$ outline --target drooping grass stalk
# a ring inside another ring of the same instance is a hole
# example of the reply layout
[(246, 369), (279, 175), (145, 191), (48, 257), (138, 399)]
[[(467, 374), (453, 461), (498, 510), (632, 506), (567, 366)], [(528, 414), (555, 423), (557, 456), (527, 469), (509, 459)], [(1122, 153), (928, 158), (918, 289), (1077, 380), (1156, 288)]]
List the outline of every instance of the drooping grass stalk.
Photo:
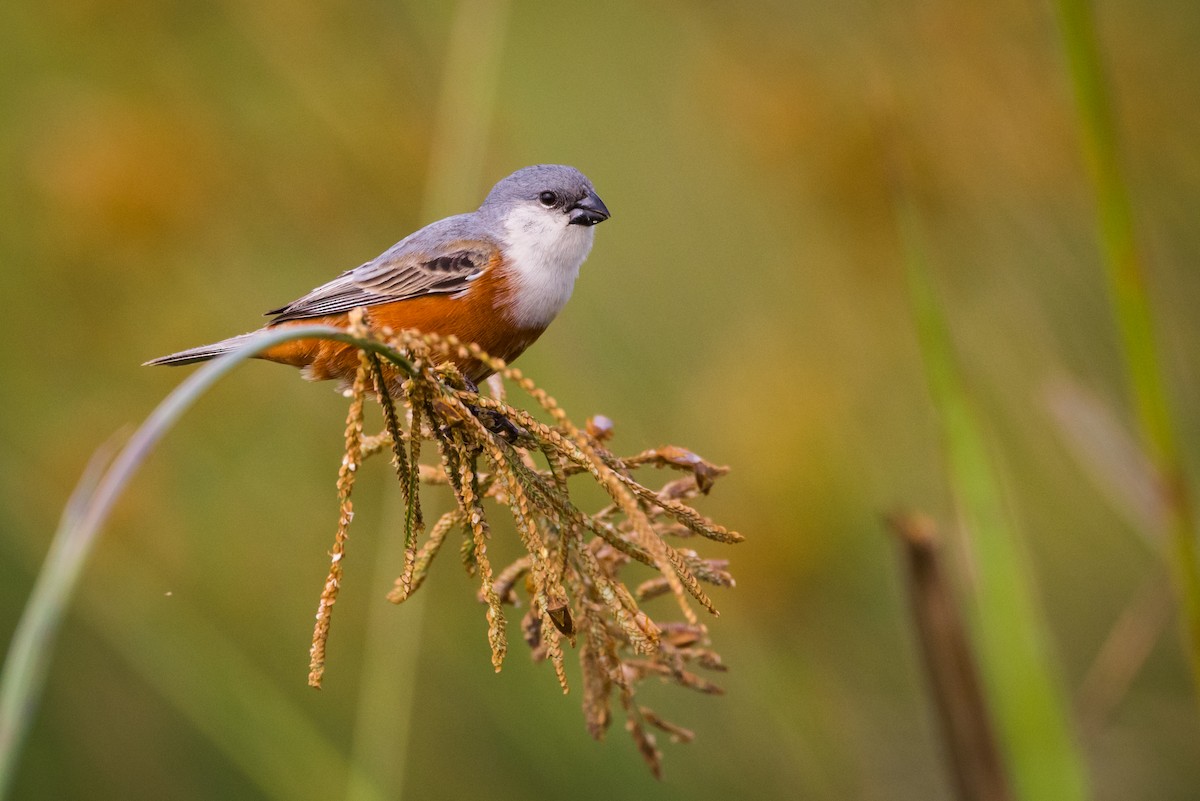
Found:
[(102, 474), (95, 479), (96, 465), (89, 468), (66, 508), (44, 564), (12, 638), (0, 678), (0, 799), (5, 797), (15, 775), (17, 761), (43, 689), (47, 667), (63, 617), (87, 559), (105, 522), (123, 491), (156, 444), (201, 395), (242, 362), (269, 347), (291, 340), (321, 338), (351, 343), (383, 356), (404, 371), (412, 368), (392, 350), (375, 341), (361, 340), (330, 326), (299, 326), (268, 331), (247, 341), (244, 347), (215, 359), (194, 372), (169, 395), (140, 426)]
[(1154, 317), (1147, 288), (1147, 272), (1137, 244), (1129, 192), (1121, 170), (1116, 127), (1097, 39), (1091, 0), (1057, 0), (1060, 27), (1078, 109), (1082, 148), (1096, 195), (1099, 236), (1105, 264), (1108, 288), (1118, 329), (1132, 398), (1144, 447), (1158, 470), (1169, 516), (1169, 548), (1167, 554), (1180, 607), (1185, 649), (1190, 661), (1197, 697), (1200, 701), (1200, 563), (1197, 559), (1197, 521), (1191, 490), (1179, 449), (1154, 332)]
[(925, 262), (915, 209), (905, 196), (896, 200), (912, 303), (930, 391), (939, 416), (950, 481), (962, 529), (962, 547), (971, 570), (969, 614), (971, 632), (985, 684), (989, 708), (994, 717), (1015, 795), (1025, 801), (1083, 801), (1087, 796), (1084, 764), (1074, 739), (1063, 692), (1058, 681), (1048, 645), (1049, 637), (1035, 599), (1034, 584), (1001, 490), (1001, 480), (980, 423), (956, 364), (951, 336)]

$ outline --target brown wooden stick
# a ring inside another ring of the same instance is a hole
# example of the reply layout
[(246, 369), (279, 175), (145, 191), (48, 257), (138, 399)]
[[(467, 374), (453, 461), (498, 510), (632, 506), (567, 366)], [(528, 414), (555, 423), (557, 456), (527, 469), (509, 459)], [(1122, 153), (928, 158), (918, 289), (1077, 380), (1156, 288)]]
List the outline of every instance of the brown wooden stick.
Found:
[(916, 626), (930, 687), (937, 707), (949, 762), (959, 798), (965, 801), (1010, 801), (1012, 796), (982, 692), (980, 680), (955, 596), (939, 554), (935, 524), (923, 514), (899, 513), (889, 516), (886, 523), (904, 547), (912, 613)]

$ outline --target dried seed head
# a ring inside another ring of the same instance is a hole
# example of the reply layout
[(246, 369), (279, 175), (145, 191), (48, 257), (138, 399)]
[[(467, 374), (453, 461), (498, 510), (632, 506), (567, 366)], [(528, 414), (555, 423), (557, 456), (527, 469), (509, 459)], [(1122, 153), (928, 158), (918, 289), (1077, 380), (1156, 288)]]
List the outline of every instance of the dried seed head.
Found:
[[(612, 695), (619, 698), (631, 736), (656, 777), (661, 771), (661, 755), (649, 727), (658, 728), (677, 742), (691, 741), (693, 734), (634, 702), (639, 682), (655, 677), (705, 693), (721, 692), (693, 669), (724, 670), (693, 610), (693, 601), (715, 615), (717, 611), (701, 585), (734, 586), (726, 562), (674, 547), (669, 540), (697, 536), (730, 544), (743, 538), (694, 510), (687, 502), (710, 491), (715, 481), (729, 471), (681, 447), (664, 446), (621, 458), (606, 450), (616, 428), (609, 418), (597, 414), (579, 429), (554, 399), (523, 374), (470, 343), (410, 330), (384, 332), (360, 358), (346, 429), (346, 446), (338, 481), (339, 516), (329, 575), (321, 597), (311, 653), (310, 683), (319, 685), (331, 612), (341, 581), (341, 562), (353, 512), (348, 495), (363, 459), (388, 450), (406, 503), (404, 563), (388, 599), (400, 603), (418, 590), (451, 529), (463, 529), (462, 562), (478, 582), (478, 598), (486, 607), (487, 634), (493, 665), (498, 671), (507, 652), (505, 605), (527, 604), (520, 630), (536, 661), (550, 660), (561, 688), (567, 690), (563, 638), (579, 650), (585, 719), (589, 733), (599, 739), (610, 725)], [(489, 558), (489, 510), (498, 505), (509, 513), (526, 554), (496, 573)], [(456, 507), (424, 532), (418, 486), (449, 486)], [(570, 475), (587, 474), (608, 495), (609, 503), (591, 515), (579, 508), (567, 484)], [(640, 605), (659, 595), (673, 595), (684, 621), (657, 624)], [(383, 409), (384, 431), (364, 439), (361, 408), (369, 389)], [(492, 369), (487, 395), (478, 394), (456, 366), (469, 361)], [(686, 472), (654, 490), (633, 477), (642, 466)], [(507, 402), (506, 381), (526, 393), (552, 422), (548, 423)], [(631, 593), (621, 574), (634, 561), (658, 571)], [(362, 311), (351, 314), (351, 331), (360, 338), (370, 338)], [(421, 464), (423, 440), (436, 443), (437, 464)]]

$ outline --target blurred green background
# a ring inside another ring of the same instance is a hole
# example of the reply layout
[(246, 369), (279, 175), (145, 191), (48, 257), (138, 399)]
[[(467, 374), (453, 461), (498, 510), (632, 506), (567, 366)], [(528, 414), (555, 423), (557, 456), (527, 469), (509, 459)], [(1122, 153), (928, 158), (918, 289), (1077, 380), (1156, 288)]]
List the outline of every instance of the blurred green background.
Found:
[[(713, 640), (731, 668), (721, 699), (648, 686), (645, 701), (699, 735), (691, 746), (666, 745), (665, 781), (654, 783), (618, 724), (600, 745), (586, 736), (577, 692), (561, 697), (548, 666), (531, 666), (517, 643), (501, 675), (490, 672), (483, 610), (452, 554), (444, 555), (414, 603), (395, 608), (382, 599), (400, 565), (393, 557), (397, 490), (382, 460), (364, 472), (323, 692), (305, 687), (309, 634), (334, 528), (344, 400), (276, 365), (248, 364), (206, 397), (152, 456), (109, 524), (71, 609), (12, 797), (21, 799), (346, 798), (369, 785), (408, 797), (941, 799), (952, 794), (910, 624), (897, 550), (880, 525), (884, 512), (910, 506), (955, 524), (938, 432), (913, 329), (886, 176), (887, 137), (897, 135), (908, 153), (930, 261), (970, 389), (995, 446), (1067, 692), (1076, 699), (1112, 624), (1163, 571), (1157, 555), (1072, 454), (1044, 403), (1047, 382), (1067, 376), (1133, 428), (1054, 12), (1044, 3), (584, 3), (180, 2), (62, 0), (0, 7), (0, 535), (0, 641), (8, 641), (67, 496), (95, 448), (143, 418), (184, 373), (138, 367), (145, 359), (257, 327), (261, 314), (370, 257), (431, 218), (473, 207), (495, 180), (526, 163), (566, 162), (585, 170), (612, 211), (564, 314), (520, 363), (578, 419), (599, 411), (617, 420), (617, 451), (680, 443), (735, 470), (700, 508), (749, 537), (733, 549), (705, 542), (705, 554), (731, 558), (739, 587), (717, 593)], [(1200, 456), (1200, 272), (1200, 4), (1100, 2), (1096, 16), (1186, 460)], [(1200, 795), (1200, 725), (1176, 631), (1170, 625), (1129, 688), (1104, 709), (1079, 708), (1077, 732), (1095, 799), (1193, 799)]]

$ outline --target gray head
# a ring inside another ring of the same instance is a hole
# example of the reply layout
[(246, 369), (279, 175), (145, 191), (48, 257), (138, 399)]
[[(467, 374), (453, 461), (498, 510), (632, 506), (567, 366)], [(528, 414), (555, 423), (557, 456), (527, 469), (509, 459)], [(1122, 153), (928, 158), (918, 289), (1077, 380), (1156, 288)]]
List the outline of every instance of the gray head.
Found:
[(536, 210), (568, 225), (592, 226), (609, 218), (610, 213), (595, 191), (590, 181), (577, 169), (563, 165), (535, 165), (518, 170), (497, 183), (486, 197), (479, 211), (490, 216), (507, 217), (510, 212), (519, 209), (528, 213)]
[(609, 212), (586, 177), (575, 168), (559, 165), (536, 165), (519, 170), (498, 182), (473, 217), (500, 240), (514, 283), (507, 309), (509, 318), (523, 328), (542, 330), (556, 316), (568, 299), (581, 266), (593, 244), (595, 225), (609, 218)]

